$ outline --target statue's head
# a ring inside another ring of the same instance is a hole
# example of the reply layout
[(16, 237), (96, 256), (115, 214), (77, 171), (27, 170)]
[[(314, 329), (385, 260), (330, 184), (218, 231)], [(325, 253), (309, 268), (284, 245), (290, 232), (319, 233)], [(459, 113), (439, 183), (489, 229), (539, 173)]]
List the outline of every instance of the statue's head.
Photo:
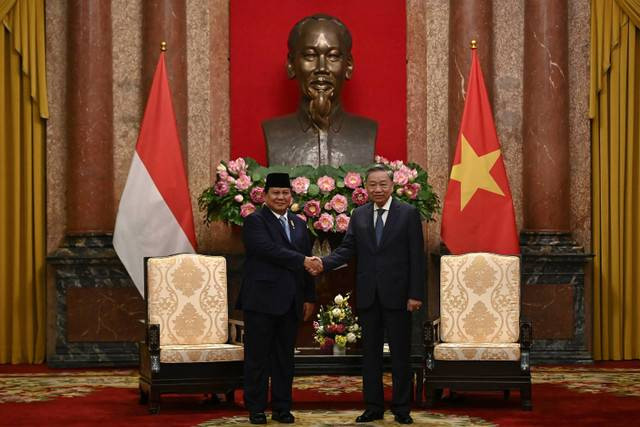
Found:
[(299, 84), (302, 95), (306, 101), (310, 102), (310, 110), (321, 116), (326, 116), (332, 105), (339, 102), (343, 82), (351, 78), (353, 71), (353, 59), (351, 53), (352, 40), (350, 32), (344, 24), (336, 18), (331, 16), (318, 14), (304, 18), (294, 25), (289, 35), (288, 43), (287, 74), (290, 79), (296, 78)]

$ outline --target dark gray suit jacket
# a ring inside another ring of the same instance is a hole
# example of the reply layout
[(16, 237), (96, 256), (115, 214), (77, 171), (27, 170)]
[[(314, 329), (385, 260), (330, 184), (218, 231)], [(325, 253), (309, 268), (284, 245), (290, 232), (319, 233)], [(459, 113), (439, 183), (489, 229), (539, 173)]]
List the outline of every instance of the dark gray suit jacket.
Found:
[(376, 291), (382, 306), (387, 309), (405, 309), (409, 298), (424, 301), (425, 287), (425, 259), (423, 245), (423, 236), (420, 215), (416, 208), (406, 203), (393, 199), (388, 213), (380, 246), (376, 246), (373, 218), (373, 203), (369, 203), (354, 210), (348, 229), (340, 246), (330, 255), (322, 259), (325, 270), (331, 270), (346, 262), (355, 255), (357, 256), (356, 304), (358, 308), (369, 308), (374, 302)]

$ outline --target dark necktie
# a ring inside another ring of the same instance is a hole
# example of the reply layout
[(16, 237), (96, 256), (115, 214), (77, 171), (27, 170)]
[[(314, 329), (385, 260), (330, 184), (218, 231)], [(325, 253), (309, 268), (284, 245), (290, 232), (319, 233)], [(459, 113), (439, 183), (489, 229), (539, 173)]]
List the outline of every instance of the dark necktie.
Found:
[(382, 216), (385, 210), (386, 209), (380, 208), (378, 209), (377, 210), (377, 217), (375, 225), (375, 229), (376, 241), (377, 245), (379, 245), (382, 238), (384, 226), (384, 222), (383, 221)]
[(288, 240), (291, 241), (290, 231), (285, 216), (280, 216), (279, 220), (284, 230)]

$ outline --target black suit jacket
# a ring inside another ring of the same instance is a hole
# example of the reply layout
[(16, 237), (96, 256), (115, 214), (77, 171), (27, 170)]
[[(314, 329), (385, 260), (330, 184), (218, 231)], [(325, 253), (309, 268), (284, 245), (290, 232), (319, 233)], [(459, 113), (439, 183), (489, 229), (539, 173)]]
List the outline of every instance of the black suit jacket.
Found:
[(353, 255), (357, 255), (357, 278), (356, 282), (357, 298), (357, 308), (368, 308), (373, 304), (377, 290), (381, 305), (388, 309), (406, 309), (407, 300), (410, 298), (423, 301), (425, 290), (425, 262), (421, 221), (418, 210), (409, 204), (393, 199), (388, 213), (380, 246), (376, 245), (373, 217), (373, 203), (369, 203), (354, 210), (347, 231), (341, 244), (331, 255), (323, 258), (324, 270), (331, 270), (348, 261)]
[(298, 316), (302, 317), (303, 302), (315, 302), (315, 292), (313, 278), (304, 270), (304, 257), (311, 254), (311, 244), (305, 222), (291, 213), (287, 212), (291, 237), (291, 242), (287, 239), (284, 229), (275, 216), (266, 206), (245, 218), (243, 229), (243, 238), (246, 254), (242, 284), (237, 304), (239, 309), (277, 315), (286, 314), (294, 300)]

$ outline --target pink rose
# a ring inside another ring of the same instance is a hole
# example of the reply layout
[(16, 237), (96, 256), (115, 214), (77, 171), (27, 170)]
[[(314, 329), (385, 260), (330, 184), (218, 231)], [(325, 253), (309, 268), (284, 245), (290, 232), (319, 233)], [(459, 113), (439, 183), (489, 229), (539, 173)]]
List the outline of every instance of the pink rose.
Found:
[(374, 161), (375, 159), (375, 163), (382, 164), (389, 164), (389, 160), (382, 156), (378, 155), (376, 155)]
[(324, 210), (329, 211), (332, 209), (331, 204), (330, 202), (326, 202), (324, 206)]
[[(314, 223), (314, 227), (317, 229), (321, 229), (322, 231), (327, 232), (331, 231), (334, 225), (334, 219), (332, 215), (328, 213), (324, 213), (322, 214), (321, 214), (319, 220)], [(318, 224), (316, 227), (316, 223)]]
[(219, 179), (222, 180), (226, 181), (229, 177), (229, 175), (227, 171), (225, 170), (218, 172)]
[(307, 221), (307, 217), (303, 214), (297, 214), (297, 216), (305, 222)]
[(416, 199), (420, 191), (421, 187), (422, 186), (418, 183), (408, 183), (403, 187), (404, 189), (404, 194), (411, 199)]
[(225, 181), (218, 181), (215, 185), (214, 191), (216, 195), (221, 196), (225, 196), (229, 191), (229, 186), (227, 182)]
[(348, 206), (348, 202), (345, 196), (338, 194), (333, 197), (330, 202), (330, 207), (335, 211), (339, 213), (341, 213), (345, 212)]
[(264, 203), (264, 188), (262, 187), (257, 186), (253, 188), (252, 188), (250, 192), (250, 197), (253, 202), (257, 204), (261, 204)]
[(318, 328), (320, 327), (319, 322), (315, 321), (313, 321), (313, 324), (314, 330), (320, 329)]
[(325, 175), (321, 177), (317, 180), (317, 184), (321, 191), (326, 193), (331, 191), (335, 189), (335, 180), (331, 177)]
[(242, 191), (247, 189), (249, 188), (251, 184), (251, 180), (249, 176), (243, 173), (242, 173), (235, 183), (237, 189)]
[(320, 214), (320, 202), (316, 200), (310, 200), (305, 203), (303, 210), (305, 214), (309, 217), (318, 217)]
[(398, 185), (404, 185), (408, 183), (409, 179), (409, 174), (407, 170), (401, 169), (400, 170), (396, 170), (393, 175), (393, 182)]
[(228, 170), (233, 174), (238, 175), (242, 172), (246, 172), (246, 163), (243, 158), (237, 158), (239, 159), (229, 161), (228, 166)]
[(350, 218), (349, 216), (343, 213), (343, 214), (338, 215), (336, 218), (336, 230), (341, 233), (346, 232), (347, 229), (349, 224)]
[(242, 203), (244, 199), (244, 198), (241, 194), (237, 194), (234, 198), (235, 201), (239, 203)]
[(342, 324), (337, 324), (335, 327), (335, 333), (340, 334), (342, 334), (345, 330), (346, 329), (344, 325)]
[(249, 202), (242, 205), (241, 205), (240, 209), (240, 213), (242, 217), (246, 217), (252, 213), (256, 211), (256, 206)]
[(360, 206), (365, 204), (368, 200), (368, 195), (367, 191), (363, 188), (357, 188), (353, 191), (352, 196), (352, 200), (356, 205)]
[(310, 184), (310, 180), (308, 178), (304, 177), (297, 177), (291, 181), (292, 191), (297, 194), (306, 194)]
[(362, 185), (362, 180), (360, 174), (354, 172), (351, 172), (347, 173), (344, 179), (344, 183), (347, 188), (354, 189)]

